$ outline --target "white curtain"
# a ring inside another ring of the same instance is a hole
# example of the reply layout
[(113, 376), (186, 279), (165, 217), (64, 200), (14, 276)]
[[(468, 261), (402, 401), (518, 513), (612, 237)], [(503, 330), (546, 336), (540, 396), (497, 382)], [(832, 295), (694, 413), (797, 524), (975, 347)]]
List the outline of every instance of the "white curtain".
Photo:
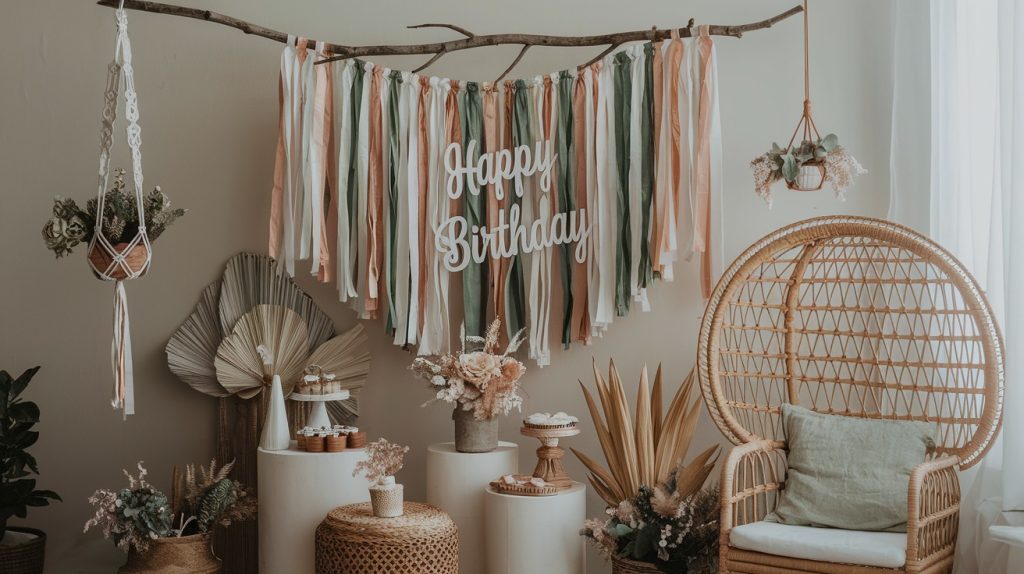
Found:
[(1024, 564), (1011, 563), (1008, 547), (991, 539), (988, 526), (1013, 522), (1011, 511), (1024, 509), (1024, 375), (1015, 369), (1024, 349), (1024, 111), (1024, 7), (1013, 0), (912, 0), (894, 3), (894, 89), (890, 217), (921, 229), (954, 253), (975, 275), (993, 304), (1005, 337), (1006, 379), (1002, 436), (977, 470), (962, 475), (963, 495), (960, 537), (956, 563), (957, 573), (1024, 572)]

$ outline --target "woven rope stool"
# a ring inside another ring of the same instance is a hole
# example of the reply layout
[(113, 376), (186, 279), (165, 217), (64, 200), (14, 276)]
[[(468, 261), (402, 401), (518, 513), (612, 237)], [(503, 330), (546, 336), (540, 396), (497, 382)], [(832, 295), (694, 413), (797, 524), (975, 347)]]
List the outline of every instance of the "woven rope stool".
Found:
[(333, 509), (316, 529), (316, 574), (459, 574), (457, 527), (448, 515), (435, 507), (423, 503), (405, 502), (403, 516), (392, 518), (375, 518), (368, 503), (349, 505)]

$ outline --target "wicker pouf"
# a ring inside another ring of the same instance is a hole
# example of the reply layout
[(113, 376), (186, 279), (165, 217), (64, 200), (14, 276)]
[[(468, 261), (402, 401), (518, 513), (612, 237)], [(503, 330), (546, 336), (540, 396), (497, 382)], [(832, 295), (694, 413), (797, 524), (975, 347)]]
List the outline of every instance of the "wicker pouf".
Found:
[(403, 515), (395, 518), (375, 518), (368, 503), (345, 506), (332, 510), (318, 527), (316, 533), (316, 573), (321, 574), (459, 574), (457, 527), (448, 515), (435, 507), (423, 503), (405, 502)]

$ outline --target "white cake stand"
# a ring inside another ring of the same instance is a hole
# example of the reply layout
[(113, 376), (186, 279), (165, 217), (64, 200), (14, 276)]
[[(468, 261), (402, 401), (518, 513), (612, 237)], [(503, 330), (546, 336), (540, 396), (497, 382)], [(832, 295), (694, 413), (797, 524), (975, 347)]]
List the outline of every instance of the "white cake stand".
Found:
[(308, 419), (307, 426), (315, 428), (328, 427), (332, 427), (326, 409), (326, 402), (345, 400), (350, 398), (350, 393), (347, 389), (342, 391), (334, 393), (319, 395), (293, 392), (288, 396), (292, 400), (302, 402), (311, 402), (315, 403)]

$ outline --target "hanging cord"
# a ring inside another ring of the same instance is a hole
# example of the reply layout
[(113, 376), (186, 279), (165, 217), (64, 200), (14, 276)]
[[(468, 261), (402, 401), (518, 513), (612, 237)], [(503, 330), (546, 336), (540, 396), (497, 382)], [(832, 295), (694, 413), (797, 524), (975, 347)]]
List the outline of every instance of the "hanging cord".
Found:
[(797, 136), (802, 131), (803, 141), (811, 141), (821, 138), (813, 119), (812, 112), (812, 104), (810, 96), (809, 38), (809, 20), (808, 9), (809, 0), (803, 0), (803, 29), (804, 35), (803, 39), (804, 57), (804, 91), (805, 97), (801, 117), (785, 150), (792, 149)]

